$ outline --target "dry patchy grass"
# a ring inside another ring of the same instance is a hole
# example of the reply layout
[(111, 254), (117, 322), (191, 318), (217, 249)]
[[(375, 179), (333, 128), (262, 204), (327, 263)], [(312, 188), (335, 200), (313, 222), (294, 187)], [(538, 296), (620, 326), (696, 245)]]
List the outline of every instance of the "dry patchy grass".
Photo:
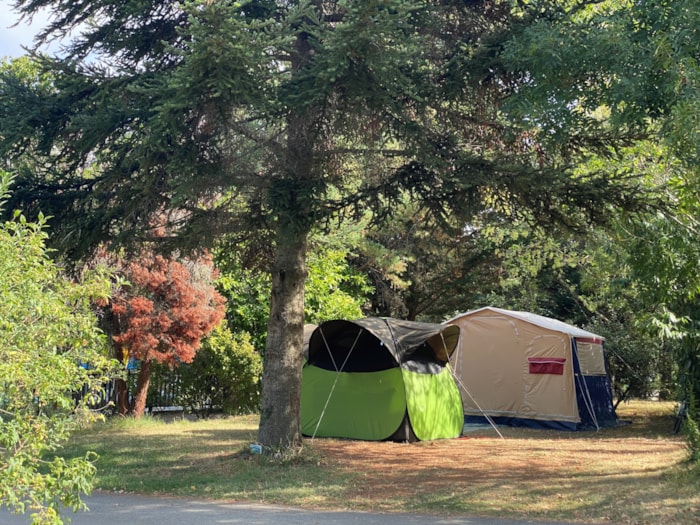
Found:
[(672, 404), (635, 402), (619, 407), (618, 414), (632, 423), (615, 429), (578, 433), (507, 428), (501, 427), (502, 439), (491, 429), (472, 432), (460, 439), (404, 444), (339, 440), (315, 440), (314, 447), (335, 467), (361, 474), (358, 482), (345, 493), (344, 507), (387, 511), (414, 510), (453, 514), (475, 514), (489, 516), (568, 520), (595, 523), (687, 525), (700, 523), (700, 496), (697, 485), (697, 475), (687, 472), (685, 446), (681, 438), (672, 434)]

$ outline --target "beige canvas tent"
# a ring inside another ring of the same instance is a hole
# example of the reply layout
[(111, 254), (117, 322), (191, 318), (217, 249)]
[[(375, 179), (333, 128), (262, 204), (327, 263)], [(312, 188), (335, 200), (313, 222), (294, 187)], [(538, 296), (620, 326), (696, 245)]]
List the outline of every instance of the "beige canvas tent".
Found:
[(530, 313), (487, 307), (461, 314), (445, 323), (460, 326), (460, 339), (451, 361), (461, 393), (466, 421), (479, 421), (488, 416), (500, 424), (568, 429), (572, 430), (613, 426), (617, 423), (612, 401), (611, 387), (606, 369), (602, 337), (557, 320)]

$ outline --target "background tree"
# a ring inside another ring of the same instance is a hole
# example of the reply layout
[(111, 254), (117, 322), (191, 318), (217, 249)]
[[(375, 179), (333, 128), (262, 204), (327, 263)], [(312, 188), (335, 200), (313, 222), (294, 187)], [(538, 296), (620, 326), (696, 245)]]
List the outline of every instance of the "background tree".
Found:
[[(55, 454), (72, 432), (89, 413), (85, 405), (101, 394), (103, 385), (109, 378), (111, 368), (104, 337), (97, 327), (97, 320), (91, 310), (91, 300), (106, 300), (110, 291), (109, 280), (95, 273), (79, 284), (69, 281), (47, 255), (45, 222), (29, 223), (17, 212), (15, 219), (0, 226), (0, 395), (0, 503), (19, 513), (32, 512), (32, 524), (62, 524), (59, 512), (63, 506), (76, 510), (85, 508), (80, 495), (90, 492), (95, 472), (94, 456), (66, 459)], [(4, 172), (0, 172), (0, 200), (4, 200), (10, 179)], [(86, 396), (76, 401), (73, 393), (85, 391)]]
[(115, 332), (112, 336), (119, 357), (125, 362), (130, 359), (138, 360), (140, 365), (136, 388), (129, 413), (137, 417), (144, 415), (152, 366), (154, 362), (163, 363), (173, 368), (193, 360), (203, 338), (209, 334), (224, 318), (225, 308), (224, 299), (214, 288), (214, 268), (210, 257), (190, 260), (177, 260), (156, 255), (146, 249), (136, 258), (125, 264), (123, 271), (124, 282), (115, 292), (108, 307), (114, 322)]
[[(448, 227), (447, 216), (462, 224), (496, 204), (513, 215), (525, 209), (539, 222), (561, 222), (573, 228), (606, 219), (611, 206), (638, 207), (644, 198), (632, 179), (613, 172), (575, 173), (571, 164), (582, 148), (611, 148), (631, 135), (573, 118), (575, 141), (564, 141), (553, 154), (540, 145), (549, 135), (534, 132), (550, 123), (530, 114), (507, 120), (501, 110), (504, 101), (532, 83), (528, 69), (506, 64), (505, 46), (539, 20), (551, 20), (553, 15), (574, 16), (579, 6), (550, 1), (533, 3), (384, 0), (377, 2), (294, 1), (184, 2), (92, 0), (78, 4), (68, 0), (18, 0), (15, 5), (28, 15), (45, 6), (56, 16), (40, 38), (64, 34), (86, 20), (92, 21), (65, 49), (65, 58), (39, 58), (41, 68), (52, 75), (51, 85), (20, 82), (11, 73), (0, 79), (2, 151), (31, 152), (44, 160), (42, 174), (21, 179), (15, 197), (29, 208), (54, 215), (72, 251), (112, 237), (127, 240), (152, 237), (153, 216), (168, 220), (165, 229), (190, 244), (201, 244), (223, 233), (256, 239), (258, 245), (271, 247), (270, 311), (267, 328), (259, 441), (269, 449), (298, 445), (301, 439), (299, 417), (307, 249), (310, 232), (335, 220), (374, 212), (375, 221), (388, 217), (396, 205), (411, 199), (420, 204), (429, 228)], [(576, 114), (576, 105), (559, 108)]]
[[(364, 316), (363, 307), (371, 290), (365, 275), (351, 263), (355, 255), (354, 248), (359, 242), (359, 228), (343, 227), (333, 232), (314, 234), (311, 239), (307, 263), (308, 275), (305, 286), (304, 322), (315, 324), (331, 319), (355, 319)], [(270, 279), (268, 270), (270, 262), (268, 250), (258, 248), (252, 253), (251, 247), (243, 246), (238, 249), (220, 249), (215, 252), (216, 267), (222, 272), (217, 281), (217, 287), (227, 299), (227, 321), (230, 328), (238, 334), (247, 333), (258, 352), (262, 355), (265, 347), (266, 327), (270, 306), (269, 301)]]
[(250, 335), (246, 332), (233, 333), (225, 323), (220, 323), (202, 343), (202, 347), (189, 365), (179, 367), (178, 372), (180, 393), (176, 402), (201, 417), (208, 417), (214, 409), (221, 409), (223, 413), (233, 415), (255, 413), (259, 410), (260, 392), (260, 382), (262, 371), (262, 358), (251, 342)]
[(645, 304), (646, 319), (649, 329), (669, 347), (675, 350), (679, 395), (681, 399), (699, 398), (700, 392), (700, 333), (698, 329), (700, 318), (697, 301), (700, 290), (700, 274), (697, 267), (699, 253), (697, 241), (698, 229), (697, 210), (690, 216), (686, 216), (683, 222), (660, 216), (635, 229), (635, 242), (631, 248), (629, 261), (632, 268), (632, 275), (640, 289), (641, 298)]
[[(625, 228), (630, 237), (624, 244), (632, 280), (646, 311), (646, 326), (655, 328), (659, 343), (676, 349), (676, 366), (681, 396), (697, 390), (700, 383), (697, 328), (698, 312), (694, 306), (697, 294), (697, 277), (695, 269), (698, 214), (698, 155), (700, 148), (697, 117), (700, 105), (700, 36), (695, 28), (700, 20), (700, 5), (691, 1), (660, 0), (646, 3), (593, 2), (580, 9), (575, 17), (556, 17), (531, 26), (509, 45), (506, 56), (530, 74), (530, 82), (511, 101), (513, 114), (523, 115), (533, 110), (523, 102), (538, 101), (542, 112), (547, 106), (552, 117), (543, 130), (550, 144), (561, 144), (576, 138), (569, 132), (573, 121), (587, 121), (596, 126), (604, 125), (611, 130), (628, 130), (631, 136), (653, 136), (665, 148), (657, 160), (670, 166), (672, 175), (665, 180), (661, 191), (670, 206)], [(574, 82), (582, 74), (590, 79), (587, 84)], [(579, 109), (575, 114), (567, 110), (572, 105)]]
[(350, 264), (358, 241), (359, 229), (345, 228), (327, 235), (314, 235), (310, 242), (310, 250), (307, 258), (308, 276), (305, 285), (305, 301), (304, 306), (305, 322), (315, 324), (334, 319), (358, 319), (365, 315), (363, 309), (367, 301), (371, 288), (365, 275)]
[[(474, 217), (467, 227), (453, 220), (448, 231), (434, 226), (419, 205), (409, 202), (396, 210), (390, 220), (378, 227), (368, 227), (352, 261), (356, 268), (366, 273), (375, 288), (367, 311), (374, 315), (405, 319), (441, 322), (456, 313), (481, 306), (479, 299), (497, 286), (500, 260), (496, 252), (497, 245), (481, 232), (490, 219), (489, 214)], [(507, 224), (501, 223), (503, 230), (508, 230)]]

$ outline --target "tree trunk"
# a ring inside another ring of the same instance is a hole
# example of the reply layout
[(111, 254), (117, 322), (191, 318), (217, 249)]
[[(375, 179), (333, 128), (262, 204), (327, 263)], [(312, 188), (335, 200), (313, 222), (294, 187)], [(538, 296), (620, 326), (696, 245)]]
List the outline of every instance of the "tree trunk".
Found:
[(148, 391), (152, 366), (152, 360), (145, 359), (141, 362), (141, 366), (137, 381), (136, 390), (134, 396), (133, 407), (131, 413), (135, 418), (139, 418), (143, 416), (145, 412)]
[[(260, 422), (258, 439), (266, 452), (283, 449), (294, 449), (301, 445), (300, 405), (301, 401), (301, 371), (303, 355), (304, 287), (307, 275), (306, 258), (307, 241), (313, 219), (308, 214), (314, 207), (314, 144), (318, 137), (320, 109), (312, 107), (290, 112), (287, 122), (287, 139), (285, 159), (276, 187), (270, 190), (270, 207), (277, 218), (274, 261), (271, 271), (271, 300), (266, 349), (264, 357)], [(291, 60), (293, 70), (299, 73), (314, 56), (306, 32), (300, 32), (297, 36)]]
[(301, 371), (303, 350), (304, 300), (304, 285), (307, 274), (305, 261), (308, 230), (289, 223), (278, 231), (275, 258), (272, 269), (271, 303), (266, 350), (264, 355), (260, 425), (258, 440), (268, 451), (293, 448), (301, 444), (300, 406), (301, 394)]
[[(126, 366), (128, 362), (128, 354), (121, 345), (114, 344), (112, 337), (121, 331), (120, 318), (114, 314), (111, 308), (106, 308), (103, 310), (104, 314), (100, 319), (100, 326), (113, 342), (114, 359)], [(130, 410), (128, 384), (126, 380), (117, 377), (114, 382), (114, 400), (116, 413), (121, 416), (126, 416)]]
[(116, 379), (114, 388), (116, 389), (114, 394), (115, 398), (116, 411), (118, 415), (125, 416), (127, 415), (130, 409), (128, 398), (128, 387), (127, 382), (123, 379)]

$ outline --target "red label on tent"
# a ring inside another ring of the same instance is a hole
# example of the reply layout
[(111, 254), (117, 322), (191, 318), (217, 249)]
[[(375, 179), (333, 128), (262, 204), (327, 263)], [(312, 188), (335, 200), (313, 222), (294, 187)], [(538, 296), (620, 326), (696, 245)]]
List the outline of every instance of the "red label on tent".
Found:
[(546, 358), (528, 357), (529, 369), (529, 373), (534, 374), (548, 374), (563, 375), (564, 364), (566, 360), (565, 358)]

